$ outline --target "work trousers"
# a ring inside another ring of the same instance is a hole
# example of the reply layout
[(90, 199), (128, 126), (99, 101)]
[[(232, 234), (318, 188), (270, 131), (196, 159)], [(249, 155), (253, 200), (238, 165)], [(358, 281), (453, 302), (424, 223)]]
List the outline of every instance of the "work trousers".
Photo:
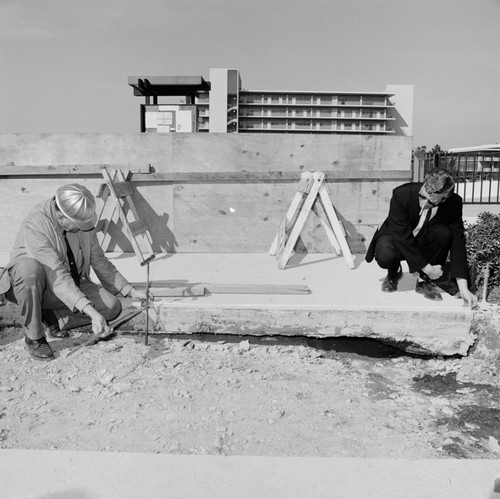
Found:
[[(445, 225), (436, 224), (428, 227), (425, 234), (419, 234), (416, 238), (418, 248), (429, 264), (434, 265), (445, 265), (452, 241), (452, 236), (451, 229)], [(375, 249), (375, 259), (380, 267), (388, 270), (389, 277), (395, 277), (400, 266), (401, 261), (405, 260), (403, 255), (394, 243), (392, 235), (382, 235), (377, 238)]]
[[(47, 277), (43, 267), (36, 259), (26, 258), (19, 261), (9, 269), (11, 288), (5, 295), (8, 300), (19, 305), (23, 324), (27, 330), (26, 335), (33, 340), (41, 339), (44, 335), (44, 325), (49, 326), (58, 323), (61, 330), (67, 330), (91, 324), (91, 319), (83, 313), (71, 311), (47, 286)], [(84, 295), (91, 301), (95, 309), (109, 321), (117, 317), (121, 311), (121, 304), (118, 298), (103, 288), (83, 278), (79, 286)]]

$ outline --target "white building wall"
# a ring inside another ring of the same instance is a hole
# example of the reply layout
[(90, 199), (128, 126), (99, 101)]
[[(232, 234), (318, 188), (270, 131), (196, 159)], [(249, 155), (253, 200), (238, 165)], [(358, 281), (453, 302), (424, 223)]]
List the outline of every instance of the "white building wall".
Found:
[(210, 79), (211, 87), (209, 99), (209, 133), (227, 133), (227, 107), (228, 85), (228, 69), (210, 68)]
[(223, 68), (210, 68), (210, 78), (211, 88), (209, 96), (209, 133), (228, 133), (228, 97), (230, 94), (237, 95), (241, 84), (241, 81), (238, 70)]

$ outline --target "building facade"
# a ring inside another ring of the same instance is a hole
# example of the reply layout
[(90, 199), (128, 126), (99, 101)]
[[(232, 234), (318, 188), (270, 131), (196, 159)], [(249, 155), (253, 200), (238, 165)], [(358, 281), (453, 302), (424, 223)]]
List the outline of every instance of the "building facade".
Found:
[[(215, 68), (210, 70), (210, 81), (206, 82), (202, 77), (129, 77), (129, 83), (134, 89), (134, 95), (145, 96), (146, 102), (141, 107), (141, 131), (153, 133), (170, 132), (228, 133), (294, 133), (329, 134), (412, 135), (413, 103), (413, 85), (389, 85), (381, 92), (319, 91), (245, 90), (242, 86), (242, 80), (238, 69)], [(174, 105), (158, 103), (160, 98), (183, 98), (183, 103)], [(197, 85), (187, 85), (196, 79)]]

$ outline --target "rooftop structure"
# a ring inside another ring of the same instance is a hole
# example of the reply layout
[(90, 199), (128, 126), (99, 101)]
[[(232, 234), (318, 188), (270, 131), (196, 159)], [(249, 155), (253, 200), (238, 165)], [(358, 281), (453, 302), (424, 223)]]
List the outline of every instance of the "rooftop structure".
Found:
[[(145, 97), (145, 103), (141, 107), (141, 132), (154, 132), (267, 133), (358, 134), (385, 135), (412, 135), (413, 85), (388, 85), (384, 91), (369, 92), (335, 91), (253, 90), (245, 90), (242, 86), (241, 77), (238, 69), (215, 68), (210, 70), (210, 82), (205, 81), (201, 76), (161, 76), (129, 77), (128, 82), (134, 89), (134, 95)], [(161, 98), (175, 96), (183, 100), (176, 103), (160, 102)]]
[(474, 153), (479, 152), (477, 153), (483, 152), (487, 153), (488, 152), (500, 152), (500, 144), (487, 144), (485, 145), (466, 147), (452, 148), (448, 149), (448, 153)]

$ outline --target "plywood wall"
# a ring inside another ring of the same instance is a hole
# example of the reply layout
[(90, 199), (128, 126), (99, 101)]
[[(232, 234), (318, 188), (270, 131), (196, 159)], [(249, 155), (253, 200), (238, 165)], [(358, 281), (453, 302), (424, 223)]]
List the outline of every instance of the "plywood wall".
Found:
[[(31, 206), (52, 195), (59, 185), (75, 182), (84, 183), (95, 193), (102, 180), (98, 174), (79, 174), (71, 165), (106, 165), (139, 171), (150, 168), (151, 174), (134, 174), (134, 199), (143, 220), (149, 226), (156, 252), (266, 252), (295, 193), (301, 171), (325, 171), (330, 178), (328, 187), (334, 206), (348, 233), (348, 241), (353, 252), (362, 254), (376, 227), (385, 218), (392, 189), (411, 178), (411, 138), (399, 137), (331, 135), (265, 134), (48, 134), (41, 135), (0, 134), (0, 198), (3, 204), (0, 220), (3, 236), (0, 242), (0, 251), (9, 251), (20, 223)], [(303, 232), (299, 248), (328, 253), (331, 249), (317, 217), (311, 215)], [(117, 231), (114, 244), (108, 249), (132, 251), (126, 240)], [(202, 174), (226, 172), (234, 175), (209, 179)], [(276, 178), (283, 172), (283, 179), (263, 180), (261, 175), (271, 171)], [(191, 177), (183, 180), (166, 180), (189, 172)], [(69, 167), (65, 170), (73, 173), (60, 173), (63, 165)], [(255, 181), (251, 175), (261, 173)]]

